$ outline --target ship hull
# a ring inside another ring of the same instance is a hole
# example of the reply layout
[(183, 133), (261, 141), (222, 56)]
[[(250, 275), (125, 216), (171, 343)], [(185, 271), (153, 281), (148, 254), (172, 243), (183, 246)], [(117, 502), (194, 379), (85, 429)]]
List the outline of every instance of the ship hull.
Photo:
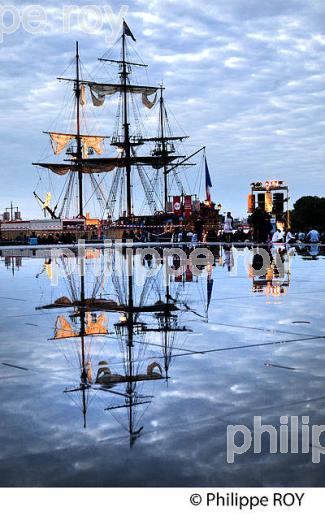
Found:
[(91, 242), (105, 240), (126, 240), (158, 242), (172, 241), (178, 233), (196, 233), (197, 220), (201, 220), (202, 232), (218, 232), (220, 226), (219, 221), (219, 214), (215, 212), (202, 214), (194, 212), (188, 219), (181, 219), (172, 214), (161, 214), (120, 219), (114, 222), (96, 219), (57, 219), (25, 220), (0, 222), (0, 243), (29, 243), (31, 239), (36, 238), (39, 244), (54, 243), (69, 243), (84, 239)]

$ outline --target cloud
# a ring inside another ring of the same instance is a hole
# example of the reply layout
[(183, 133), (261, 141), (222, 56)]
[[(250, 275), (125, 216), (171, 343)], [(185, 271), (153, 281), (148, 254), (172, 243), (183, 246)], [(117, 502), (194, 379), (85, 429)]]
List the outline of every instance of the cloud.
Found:
[(245, 61), (245, 59), (240, 57), (232, 56), (231, 56), (224, 61), (224, 66), (228, 68), (240, 68), (244, 65)]

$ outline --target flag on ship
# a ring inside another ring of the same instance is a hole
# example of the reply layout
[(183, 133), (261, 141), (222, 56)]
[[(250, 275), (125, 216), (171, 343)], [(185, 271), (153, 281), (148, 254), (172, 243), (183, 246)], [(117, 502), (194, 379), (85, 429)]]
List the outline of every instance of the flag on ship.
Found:
[(205, 160), (205, 173), (206, 191), (206, 200), (209, 202), (211, 202), (211, 196), (210, 189), (212, 186), (212, 184), (208, 166), (206, 157)]
[(123, 21), (123, 34), (124, 34), (131, 37), (135, 43), (136, 39), (132, 33), (129, 27), (125, 21)]

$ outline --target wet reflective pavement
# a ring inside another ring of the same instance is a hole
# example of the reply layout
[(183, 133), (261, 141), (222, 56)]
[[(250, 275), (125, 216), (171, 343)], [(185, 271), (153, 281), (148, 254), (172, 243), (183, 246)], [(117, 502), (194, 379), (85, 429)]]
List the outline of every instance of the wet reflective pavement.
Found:
[(281, 273), (272, 263), (264, 276), (253, 275), (254, 260), (248, 255), (247, 263), (233, 248), (212, 247), (214, 261), (194, 274), (189, 267), (181, 274), (171, 274), (172, 267), (178, 268), (175, 258), (169, 257), (160, 268), (151, 258), (88, 247), (84, 260), (74, 252), (68, 257), (55, 257), (45, 250), (2, 250), (0, 258), (1, 304), (0, 399), (0, 486), (325, 486), (323, 454), (319, 464), (312, 464), (311, 453), (269, 453), (268, 436), (262, 438), (262, 453), (249, 452), (236, 456), (233, 464), (227, 464), (227, 425), (243, 425), (252, 430), (254, 416), (261, 416), (262, 423), (279, 427), (280, 416), (308, 416), (311, 424), (325, 424), (325, 287), (324, 283), (325, 249), (313, 246), (279, 250), (283, 267)]

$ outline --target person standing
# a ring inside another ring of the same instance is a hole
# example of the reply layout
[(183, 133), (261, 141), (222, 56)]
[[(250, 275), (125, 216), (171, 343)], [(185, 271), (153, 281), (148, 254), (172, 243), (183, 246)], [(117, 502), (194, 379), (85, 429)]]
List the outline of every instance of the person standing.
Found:
[(312, 243), (318, 243), (320, 238), (320, 235), (318, 231), (314, 229), (312, 229), (308, 232), (307, 237), (308, 241)]
[(225, 240), (226, 242), (230, 242), (233, 234), (233, 218), (231, 214), (231, 212), (227, 212), (224, 223), (224, 234)]
[(275, 243), (283, 243), (285, 240), (285, 234), (283, 230), (281, 230), (277, 229), (273, 235), (272, 238), (272, 242)]
[(261, 243), (265, 243), (268, 241), (270, 233), (272, 228), (269, 215), (259, 206), (254, 210), (251, 218), (251, 222), (253, 227), (253, 236), (254, 242)]
[(200, 243), (202, 239), (203, 226), (203, 223), (201, 219), (199, 217), (195, 222), (194, 228), (195, 226), (195, 232), (197, 236), (197, 239)]

